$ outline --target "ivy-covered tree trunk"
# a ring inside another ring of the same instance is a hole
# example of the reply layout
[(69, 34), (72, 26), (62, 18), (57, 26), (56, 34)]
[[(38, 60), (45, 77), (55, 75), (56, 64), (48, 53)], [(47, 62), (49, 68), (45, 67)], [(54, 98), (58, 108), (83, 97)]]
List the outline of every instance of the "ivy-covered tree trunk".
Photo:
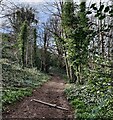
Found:
[(20, 38), (19, 38), (22, 44), (21, 46), (23, 47), (21, 47), (21, 51), (22, 55), (21, 53), (22, 61), (22, 68), (24, 69), (25, 66), (26, 68), (25, 55), (26, 46), (27, 36), (27, 22), (25, 21), (22, 25), (20, 34)]
[(33, 34), (34, 34), (34, 61), (33, 66), (36, 67), (37, 67), (37, 45), (36, 41), (37, 37), (37, 32), (35, 27)]
[(67, 77), (70, 79), (70, 73), (69, 68), (69, 64), (66, 52), (65, 47), (64, 48), (64, 55), (66, 68)]
[(70, 40), (69, 42), (70, 37), (69, 37), (72, 33), (71, 32), (73, 28), (74, 22), (74, 6), (73, 1), (67, 2), (68, 1), (64, 2), (62, 13), (62, 24), (64, 31), (65, 34), (63, 35), (65, 36), (64, 40), (66, 44), (64, 45), (65, 47), (65, 59), (66, 67), (67, 75), (70, 80), (70, 82), (74, 81), (75, 77), (74, 79), (75, 75), (74, 76), (75, 73), (73, 67), (71, 64), (73, 63), (71, 63), (72, 61), (71, 62), (69, 52), (70, 50), (70, 46), (69, 48), (70, 44)]
[[(113, 84), (113, 39), (112, 39), (112, 49), (111, 49), (111, 80), (112, 80), (112, 84)], [(112, 28), (112, 33), (113, 33), (113, 28)], [(112, 86), (113, 86), (113, 85)]]
[(79, 12), (77, 9), (77, 13), (75, 16), (75, 10), (73, 1), (69, 2), (65, 2), (63, 6), (62, 21), (62, 25), (64, 29), (66, 37), (65, 38), (65, 43), (67, 56), (69, 65), (69, 72), (70, 82), (73, 81), (78, 81), (78, 83), (81, 83), (82, 76), (83, 70), (82, 70), (84, 66), (85, 65), (87, 64), (88, 52), (89, 38), (87, 37), (88, 35), (89, 30), (88, 27), (88, 20), (86, 16), (86, 2), (81, 2), (79, 6)]
[(33, 68), (33, 45), (31, 41), (30, 48), (30, 67)]
[(27, 39), (26, 44), (26, 48), (25, 55), (25, 59), (26, 67), (28, 67), (28, 63), (29, 59), (28, 61), (29, 57), (29, 39)]

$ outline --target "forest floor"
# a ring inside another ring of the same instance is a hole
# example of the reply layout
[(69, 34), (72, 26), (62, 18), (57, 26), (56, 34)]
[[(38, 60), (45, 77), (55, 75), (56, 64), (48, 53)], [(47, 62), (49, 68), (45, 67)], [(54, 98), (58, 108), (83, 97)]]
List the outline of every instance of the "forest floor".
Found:
[[(60, 78), (59, 76), (55, 75), (53, 76), (52, 76), (51, 80), (46, 83), (39, 88), (35, 89), (33, 92), (32, 96), (28, 97), (26, 97), (22, 100), (20, 102), (16, 102), (15, 104), (9, 106), (3, 114), (3, 118), (8, 118), (8, 120), (14, 118), (18, 118), (16, 119), (23, 118), (37, 118), (37, 120), (40, 119), (53, 120), (55, 118), (59, 119), (57, 120), (63, 119), (63, 120), (68, 118), (72, 120), (74, 115), (73, 116), (73, 111), (71, 106), (67, 100), (65, 95), (64, 93), (65, 85), (66, 85), (65, 81)], [(68, 109), (69, 110), (63, 110), (53, 107), (46, 105), (32, 100), (35, 99), (43, 101), (51, 104), (55, 104), (60, 107)]]

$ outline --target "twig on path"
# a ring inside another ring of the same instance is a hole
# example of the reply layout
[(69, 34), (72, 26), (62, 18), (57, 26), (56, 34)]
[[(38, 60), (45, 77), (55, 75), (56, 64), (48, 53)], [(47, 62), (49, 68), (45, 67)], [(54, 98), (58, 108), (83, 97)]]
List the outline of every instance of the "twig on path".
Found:
[(57, 104), (51, 104), (40, 100), (34, 99), (30, 100), (33, 101), (41, 103), (45, 105), (59, 109), (68, 111), (68, 109), (66, 108), (61, 107), (56, 105)]

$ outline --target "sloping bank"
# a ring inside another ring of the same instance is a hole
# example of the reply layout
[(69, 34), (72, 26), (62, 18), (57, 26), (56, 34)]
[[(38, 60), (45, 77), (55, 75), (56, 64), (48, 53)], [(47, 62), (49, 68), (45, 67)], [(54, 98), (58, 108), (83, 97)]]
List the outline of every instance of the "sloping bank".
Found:
[(23, 97), (32, 95), (32, 90), (40, 86), (44, 83), (48, 81), (50, 78), (51, 77), (46, 74), (42, 73), (41, 72), (36, 70), (37, 69), (31, 69), (25, 68), (24, 70), (20, 67), (17, 65), (12, 64), (6, 59), (2, 59), (1, 61), (0, 59), (0, 64), (2, 64), (2, 74), (3, 82), (2, 87), (3, 85), (2, 96), (2, 106), (3, 110), (5, 110), (7, 106), (8, 105), (17, 101), (19, 101), (24, 98)]
[(95, 87), (94, 85), (90, 83), (91, 84), (81, 85), (67, 84), (65, 91), (68, 100), (71, 104), (75, 111), (75, 118), (78, 120), (113, 120), (113, 96), (111, 87), (105, 87), (103, 85), (101, 90), (100, 86), (98, 86)]

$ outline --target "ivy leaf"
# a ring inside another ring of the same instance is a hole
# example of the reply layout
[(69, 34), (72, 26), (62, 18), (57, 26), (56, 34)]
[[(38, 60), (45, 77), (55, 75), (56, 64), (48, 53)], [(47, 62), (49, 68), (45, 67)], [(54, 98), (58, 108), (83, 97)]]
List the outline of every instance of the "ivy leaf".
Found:
[(92, 12), (91, 11), (87, 11), (86, 15), (87, 14), (92, 14)]
[(109, 10), (109, 6), (107, 6), (104, 11), (104, 12), (108, 12)]
[(95, 7), (96, 3), (92, 4), (90, 8), (91, 8)]
[(99, 11), (102, 11), (104, 7), (104, 5), (101, 5), (99, 9)]
[(97, 4), (95, 3), (93, 4), (92, 4), (90, 8), (94, 8), (92, 9), (97, 10), (97, 7), (95, 5)]
[(113, 17), (113, 13), (109, 15), (111, 16), (109, 17)]
[(106, 17), (105, 14), (101, 16), (100, 15), (99, 20), (102, 20)]
[(113, 13), (113, 9), (112, 8), (109, 12), (109, 14)]
[(94, 10), (97, 10), (97, 7), (93, 7)]
[(97, 12), (97, 14), (95, 14), (95, 17), (98, 17), (102, 14)]
[(97, 14), (95, 14), (95, 17), (99, 17), (99, 15)]

